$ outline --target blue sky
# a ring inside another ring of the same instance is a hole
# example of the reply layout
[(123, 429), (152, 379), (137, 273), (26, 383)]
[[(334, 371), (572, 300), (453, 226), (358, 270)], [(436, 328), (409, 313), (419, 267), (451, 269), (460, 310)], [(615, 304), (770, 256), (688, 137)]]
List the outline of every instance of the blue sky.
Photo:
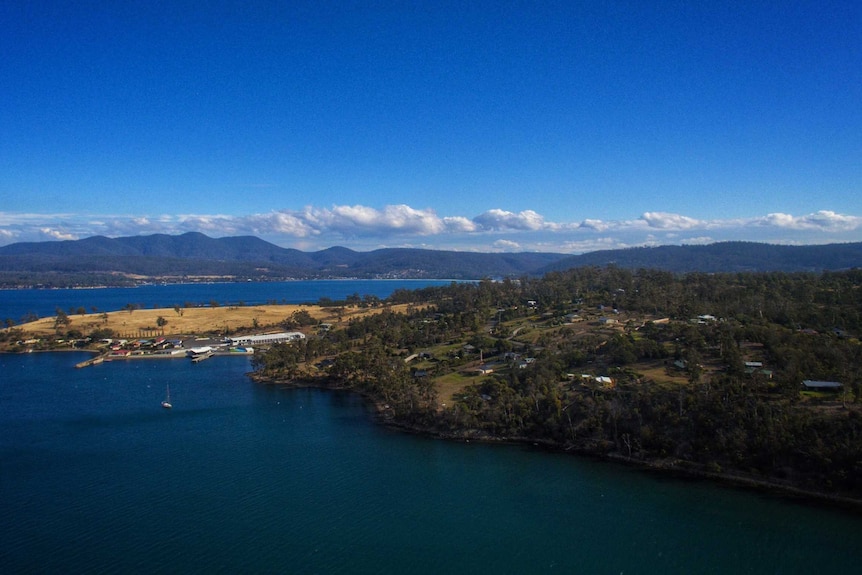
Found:
[(212, 236), (255, 235), (282, 246), (312, 250), (341, 245), (360, 250), (401, 246), (483, 251), (540, 251), (572, 253), (630, 246), (745, 240), (795, 244), (862, 241), (862, 7), (859, 2), (640, 2), (636, 1), (492, 2), (115, 2), (9, 0), (0, 6), (0, 243), (200, 231)]

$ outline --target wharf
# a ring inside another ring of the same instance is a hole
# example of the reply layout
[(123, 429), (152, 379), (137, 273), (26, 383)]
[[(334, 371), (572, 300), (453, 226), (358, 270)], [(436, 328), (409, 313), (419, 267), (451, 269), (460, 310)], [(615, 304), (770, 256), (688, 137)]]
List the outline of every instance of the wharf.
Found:
[(212, 352), (206, 352), (208, 353), (200, 354), (196, 355), (192, 357), (192, 363), (198, 363), (207, 359), (208, 359), (214, 355)]
[(77, 363), (75, 367), (78, 368), (82, 368), (94, 365), (98, 365), (105, 361), (106, 355), (101, 353), (100, 355), (93, 357), (81, 362)]

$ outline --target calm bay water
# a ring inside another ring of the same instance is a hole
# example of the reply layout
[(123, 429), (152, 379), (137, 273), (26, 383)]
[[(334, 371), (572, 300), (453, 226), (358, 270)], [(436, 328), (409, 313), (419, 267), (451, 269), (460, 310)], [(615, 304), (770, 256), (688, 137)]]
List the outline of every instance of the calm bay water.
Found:
[[(387, 430), (375, 424), (360, 398), (352, 394), (264, 387), (248, 381), (246, 358), (217, 357), (197, 365), (181, 359), (116, 362), (74, 370), (83, 353), (0, 355), (0, 493), (0, 563), (8, 573), (26, 572), (417, 573), (847, 573), (858, 569), (860, 518), (703, 483), (664, 479), (615, 465), (518, 447), (438, 441)], [(171, 387), (173, 410), (159, 407), (167, 384)]]
[[(308, 389), (292, 390), (253, 384), (245, 375), (250, 368), (246, 357), (216, 357), (196, 365), (182, 359), (114, 362), (77, 370), (72, 366), (86, 355), (72, 352), (0, 356), (0, 564), (4, 573), (549, 573), (856, 573), (862, 554), (859, 541), (860, 517), (705, 483), (663, 478), (615, 465), (522, 447), (439, 441), (388, 430), (374, 423), (361, 399), (351, 394)], [(171, 388), (172, 411), (160, 408), (167, 384)]]
[(40, 317), (54, 316), (58, 307), (67, 312), (83, 307), (89, 314), (95, 307), (99, 312), (121, 310), (130, 303), (142, 308), (170, 308), (187, 303), (194, 305), (207, 305), (214, 301), (221, 305), (239, 304), (256, 305), (271, 302), (288, 304), (315, 303), (323, 296), (337, 301), (356, 294), (362, 297), (369, 295), (385, 298), (398, 289), (415, 289), (437, 285), (448, 285), (452, 280), (317, 280), (307, 281), (147, 285), (130, 288), (107, 288), (39, 290), (30, 289), (0, 290), (0, 322), (9, 319), (17, 322), (30, 313)]

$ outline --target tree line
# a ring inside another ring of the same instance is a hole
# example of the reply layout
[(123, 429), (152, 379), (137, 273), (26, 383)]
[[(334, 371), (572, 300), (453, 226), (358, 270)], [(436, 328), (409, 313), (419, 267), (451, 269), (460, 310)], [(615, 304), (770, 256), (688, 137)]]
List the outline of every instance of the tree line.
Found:
[[(316, 378), (362, 392), (384, 406), (394, 421), (449, 435), (530, 440), (574, 450), (702, 471), (737, 474), (814, 491), (862, 496), (862, 349), (858, 338), (862, 330), (862, 272), (693, 274), (679, 275), (653, 270), (627, 270), (610, 266), (580, 268), (533, 278), (461, 283), (393, 293), (390, 300), (415, 306), (409, 314), (383, 313), (351, 321), (345, 329), (324, 333), (297, 346), (276, 346), (254, 360), (260, 375)], [(804, 379), (837, 381), (843, 385), (838, 393), (804, 392), (800, 384)], [(464, 383), (444, 408), (438, 393), (439, 382), (460, 374)], [(404, 359), (425, 350), (432, 359), (410, 364)], [(464, 371), (483, 362), (494, 362), (493, 372)], [(769, 369), (752, 369), (754, 362)]]

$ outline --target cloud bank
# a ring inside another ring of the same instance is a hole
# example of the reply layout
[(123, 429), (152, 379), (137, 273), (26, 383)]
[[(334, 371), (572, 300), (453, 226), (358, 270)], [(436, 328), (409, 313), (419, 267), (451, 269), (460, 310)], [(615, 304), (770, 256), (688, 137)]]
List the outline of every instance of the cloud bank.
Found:
[(310, 250), (342, 245), (360, 250), (399, 246), (478, 251), (539, 251), (574, 253), (625, 247), (741, 240), (794, 244), (862, 241), (862, 217), (823, 210), (799, 216), (777, 212), (746, 219), (699, 219), (680, 214), (656, 211), (628, 220), (606, 220), (587, 218), (574, 222), (552, 222), (533, 210), (514, 212), (496, 208), (471, 217), (461, 215), (441, 216), (431, 209), (418, 209), (402, 204), (378, 208), (360, 205), (307, 206), (300, 210), (283, 210), (245, 215), (195, 214), (141, 216), (70, 214), (45, 214), (0, 212), (0, 245), (23, 241), (69, 240), (98, 235), (113, 237), (159, 233), (174, 234), (196, 231), (215, 237), (243, 235), (254, 235), (282, 246)]

